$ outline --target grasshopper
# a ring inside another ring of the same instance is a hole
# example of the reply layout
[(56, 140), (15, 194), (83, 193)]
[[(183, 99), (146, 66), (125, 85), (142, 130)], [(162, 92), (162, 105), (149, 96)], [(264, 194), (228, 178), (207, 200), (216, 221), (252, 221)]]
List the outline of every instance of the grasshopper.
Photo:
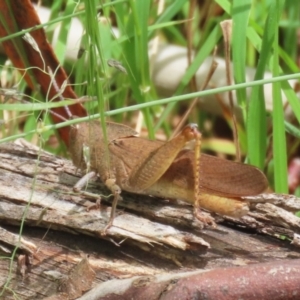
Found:
[[(99, 122), (92, 121), (72, 126), (70, 130), (70, 142), (69, 149), (74, 165), (86, 173), (74, 188), (78, 191), (92, 176), (98, 176), (112, 192), (114, 196), (110, 218), (104, 232), (113, 224), (117, 203), (121, 198), (121, 190), (139, 194), (143, 194), (173, 199), (179, 199), (194, 205), (194, 215), (206, 224), (214, 224), (213, 218), (201, 212), (201, 208), (223, 215), (233, 216), (238, 218), (246, 214), (249, 210), (249, 204), (240, 197), (257, 195), (264, 192), (268, 187), (268, 182), (264, 174), (258, 169), (250, 165), (230, 161), (200, 153), (201, 143), (201, 135), (195, 124), (188, 125), (175, 137), (167, 142), (155, 141), (137, 137), (137, 133), (130, 127), (118, 123), (107, 122), (107, 139), (108, 145), (104, 143), (104, 136)], [(185, 149), (186, 144), (195, 139), (195, 150)], [(89, 163), (84, 156), (84, 151), (87, 147), (89, 151)]]

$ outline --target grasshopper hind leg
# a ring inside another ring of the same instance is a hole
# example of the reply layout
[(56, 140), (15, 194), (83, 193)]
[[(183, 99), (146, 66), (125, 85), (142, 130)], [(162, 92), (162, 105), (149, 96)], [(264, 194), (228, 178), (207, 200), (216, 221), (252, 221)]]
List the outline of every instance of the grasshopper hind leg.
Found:
[(209, 225), (213, 227), (216, 227), (216, 224), (214, 219), (210, 214), (203, 211), (202, 211), (198, 201), (197, 199), (194, 205), (194, 209), (193, 214), (194, 212), (194, 217), (195, 217), (205, 225)]
[(195, 155), (194, 174), (194, 216), (199, 220), (206, 225), (210, 225), (216, 228), (216, 224), (213, 217), (208, 213), (203, 212), (200, 207), (202, 206), (200, 205), (202, 193), (201, 191), (200, 180), (201, 173), (200, 161), (201, 155), (201, 133), (197, 130), (197, 126), (193, 128), (195, 140), (195, 147), (194, 151)]

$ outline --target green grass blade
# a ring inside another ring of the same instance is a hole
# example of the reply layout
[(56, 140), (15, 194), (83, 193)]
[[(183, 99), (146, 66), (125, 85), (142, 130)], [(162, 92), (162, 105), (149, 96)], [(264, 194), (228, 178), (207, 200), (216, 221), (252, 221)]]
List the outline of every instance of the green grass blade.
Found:
[[(287, 22), (288, 22), (285, 27), (284, 33), (284, 37), (283, 42), (285, 51), (287, 51), (292, 59), (295, 60), (297, 59), (297, 43), (295, 43), (295, 37), (297, 36), (297, 32), (299, 29), (299, 18), (300, 2), (298, 1), (294, 1), (288, 0), (286, 1), (285, 2), (285, 7), (287, 15)], [(297, 26), (293, 26), (294, 23)]]
[(245, 83), (237, 84), (230, 86), (225, 86), (217, 88), (191, 93), (160, 99), (153, 100), (146, 103), (143, 103), (113, 110), (106, 113), (109, 116), (131, 111), (134, 111), (148, 107), (159, 105), (169, 104), (173, 102), (177, 102), (195, 98), (198, 97), (202, 97), (215, 94), (227, 92), (231, 90), (236, 90), (242, 88), (246, 88), (264, 85), (265, 84), (277, 82), (283, 82), (287, 80), (296, 79), (300, 79), (300, 73), (295, 73), (297, 74), (284, 75), (276, 77), (258, 80)]
[(103, 78), (106, 79), (106, 65), (105, 60), (103, 55), (101, 35), (100, 33), (97, 14), (96, 15), (97, 0), (85, 0), (85, 9), (86, 7), (85, 22), (86, 34), (89, 36), (87, 48), (88, 54), (88, 64), (89, 66), (87, 74), (88, 82), (87, 91), (89, 96), (96, 96), (98, 100), (98, 110), (100, 114), (100, 120), (104, 138), (105, 143), (107, 144), (106, 126), (105, 119), (105, 99), (103, 85)]
[(286, 121), (284, 121), (284, 124), (286, 132), (295, 137), (298, 139), (300, 139), (300, 129), (296, 127), (292, 124)]
[[(279, 82), (275, 82), (277, 83), (273, 83), (273, 120), (273, 147), (274, 169), (274, 177), (275, 191), (278, 193), (288, 193), (287, 170), (287, 162), (286, 143), (284, 123), (284, 110), (282, 102), (281, 93), (281, 86)], [(275, 36), (273, 46), (274, 51), (273, 56), (273, 68), (272, 70), (273, 76), (278, 76), (280, 71), (279, 62), (278, 28), (279, 18), (279, 14), (281, 11), (282, 1), (275, 0), (273, 6), (276, 11), (276, 15), (274, 17)]]
[(282, 81), (281, 84), (282, 90), (283, 90), (286, 97), (299, 123), (300, 125), (300, 104), (299, 99), (296, 94), (292, 87), (290, 86), (289, 82), (286, 81)]
[[(120, 45), (122, 49), (122, 53), (128, 73), (128, 79), (133, 95), (135, 101), (140, 104), (146, 103), (152, 99), (156, 99), (156, 94), (153, 88), (150, 78), (148, 55), (148, 23), (151, 0), (145, 1), (129, 1), (128, 6), (122, 5), (115, 5), (118, 27), (121, 28), (122, 35), (126, 37)], [(143, 109), (143, 113), (150, 138), (154, 138), (153, 116), (150, 109)], [(128, 11), (132, 11), (132, 13), (128, 15)]]
[[(60, 63), (63, 64), (64, 62), (66, 52), (67, 48), (67, 44), (66, 42), (68, 38), (69, 31), (70, 31), (72, 17), (63, 20), (61, 23), (60, 31), (59, 32), (57, 41), (54, 49), (57, 57)], [(73, 12), (76, 6), (76, 5), (73, 0), (68, 0), (66, 4), (66, 7), (63, 14), (64, 16), (68, 15), (72, 15)]]
[[(262, 169), (263, 169), (266, 156), (267, 139), (266, 124), (266, 112), (264, 95), (262, 86), (253, 87), (248, 108), (247, 131), (248, 159), (250, 163)], [(262, 41), (262, 46), (259, 59), (255, 76), (255, 81), (264, 77), (264, 73), (268, 65), (274, 39), (277, 28), (274, 18), (274, 14), (277, 14), (277, 9), (276, 5), (272, 4), (270, 5), (268, 17), (265, 24), (264, 33)]]
[[(245, 82), (246, 70), (246, 65), (245, 67), (246, 59), (246, 45), (247, 47), (246, 38), (246, 34), (251, 5), (252, 0), (233, 0), (232, 11), (233, 27), (232, 34), (232, 45), (233, 67), (234, 79), (236, 83), (240, 83)], [(241, 89), (236, 92), (238, 102), (241, 107), (243, 112), (244, 120), (246, 120), (246, 104), (247, 98), (246, 93), (246, 89)]]
[(164, 23), (168, 21), (172, 20), (173, 17), (179, 12), (182, 7), (186, 2), (186, 0), (177, 0), (175, 1), (174, 1), (168, 6), (166, 8), (163, 12), (157, 19), (155, 23), (155, 24), (159, 24)]

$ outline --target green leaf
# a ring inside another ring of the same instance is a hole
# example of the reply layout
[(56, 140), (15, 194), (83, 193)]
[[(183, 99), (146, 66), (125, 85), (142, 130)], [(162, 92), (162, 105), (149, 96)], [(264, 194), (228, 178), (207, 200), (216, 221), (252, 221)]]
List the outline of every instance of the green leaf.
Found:
[[(232, 17), (233, 21), (232, 36), (232, 46), (233, 66), (233, 70), (235, 83), (242, 83), (246, 81), (246, 65), (245, 67), (246, 59), (246, 53), (247, 49), (246, 36), (248, 21), (250, 12), (251, 4), (252, 0), (234, 0), (232, 7)], [(244, 120), (246, 120), (246, 102), (247, 98), (246, 93), (246, 89), (241, 89), (236, 92), (238, 102), (241, 107), (243, 111)]]
[[(282, 102), (281, 91), (281, 86), (279, 82), (272, 83), (273, 89), (273, 146), (274, 168), (274, 175), (275, 191), (278, 193), (288, 193), (288, 184), (287, 177), (288, 179), (287, 168), (287, 162), (286, 143), (284, 123), (284, 110)], [(275, 30), (275, 36), (273, 44), (274, 53), (273, 56), (273, 63), (272, 70), (273, 76), (278, 76), (280, 71), (279, 62), (279, 44), (278, 46), (279, 39), (278, 35), (279, 13), (281, 12), (282, 4), (280, 6), (281, 1), (275, 0), (272, 5), (276, 13), (274, 16), (274, 24)]]

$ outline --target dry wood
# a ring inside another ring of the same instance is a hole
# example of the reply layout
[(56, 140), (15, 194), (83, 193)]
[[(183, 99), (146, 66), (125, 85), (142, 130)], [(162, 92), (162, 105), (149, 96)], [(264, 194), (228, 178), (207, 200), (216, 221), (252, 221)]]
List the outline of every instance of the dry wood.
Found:
[[(22, 299), (42, 298), (51, 296), (62, 299), (77, 297), (93, 286), (112, 278), (132, 277), (136, 275), (151, 276), (157, 274), (178, 272), (178, 268), (186, 270), (206, 269), (284, 259), (300, 258), (300, 253), (289, 245), (289, 241), (281, 242), (220, 226), (216, 229), (205, 228), (199, 221), (194, 219), (192, 206), (182, 203), (126, 193), (122, 194), (124, 200), (119, 203), (118, 212), (114, 224), (108, 231), (106, 236), (100, 235), (109, 217), (110, 207), (105, 205), (110, 202), (103, 197), (100, 209), (86, 210), (94, 204), (94, 199), (75, 194), (71, 189), (80, 176), (70, 162), (42, 151), (20, 139), (14, 143), (0, 145), (0, 220), (5, 229), (1, 229), (1, 252), (8, 256), (14, 247), (18, 245), (17, 255), (11, 265), (8, 260), (0, 259), (0, 284), (3, 288), (9, 277), (9, 269), (12, 276), (9, 285), (5, 286), (5, 294), (8, 300), (13, 298), (12, 291)], [(285, 236), (296, 244), (299, 236), (299, 219), (292, 214), (299, 209), (300, 202), (297, 198), (279, 195), (263, 195), (252, 200), (251, 212), (241, 220), (225, 219), (227, 223), (277, 237)], [(105, 195), (109, 193), (100, 182), (90, 182), (88, 192)], [(81, 286), (75, 282), (90, 270), (89, 265), (96, 273), (96, 280), (90, 272), (91, 281)], [(89, 264), (82, 268), (75, 266), (89, 254)], [(25, 227), (19, 240), (18, 228), (26, 214)], [(74, 286), (78, 286), (78, 290), (74, 290)]]

